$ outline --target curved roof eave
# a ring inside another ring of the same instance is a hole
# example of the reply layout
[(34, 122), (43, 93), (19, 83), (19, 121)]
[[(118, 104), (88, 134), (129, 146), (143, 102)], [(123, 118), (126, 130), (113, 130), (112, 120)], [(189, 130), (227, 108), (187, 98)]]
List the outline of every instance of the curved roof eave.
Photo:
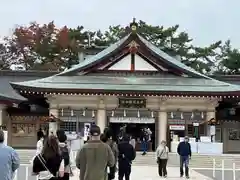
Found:
[[(115, 50), (125, 42), (131, 35), (131, 33), (129, 34), (117, 42), (111, 45), (107, 48), (95, 55), (88, 58), (82, 62), (67, 70), (52, 76), (57, 76), (66, 75), (73, 72), (78, 71), (80, 71), (90, 65), (90, 64), (98, 62), (98, 60), (100, 60), (104, 57), (108, 55)], [(199, 77), (210, 79), (214, 79), (198, 72), (192, 68), (188, 66), (171, 56), (166, 53), (141, 36), (142, 35), (137, 34), (138, 37), (140, 41), (142, 41), (144, 45), (145, 45), (152, 51), (159, 56), (163, 58), (170, 64), (177, 66), (178, 68), (195, 75)]]
[(125, 37), (113, 44), (108, 47), (97, 54), (88, 58), (80, 63), (69, 69), (65, 71), (59, 73), (53, 76), (64, 75), (75, 71), (82, 70), (80, 69), (84, 68), (93, 63), (95, 63), (100, 59), (108, 55), (115, 50), (120, 46), (130, 37), (131, 33), (125, 36)]
[(159, 48), (154, 45), (150, 42), (148, 41), (140, 35), (138, 34), (139, 39), (152, 51), (156, 53), (157, 55), (163, 58), (171, 64), (173, 64), (177, 66), (181, 69), (183, 69), (191, 73), (201, 77), (209, 79), (214, 79), (212, 78), (211, 78), (198, 72), (194, 69), (186, 65), (175, 58), (169, 55), (163, 51)]
[(19, 95), (19, 97), (14, 97), (4, 94), (0, 93), (0, 99), (3, 100), (16, 102), (20, 102), (27, 101), (27, 99)]

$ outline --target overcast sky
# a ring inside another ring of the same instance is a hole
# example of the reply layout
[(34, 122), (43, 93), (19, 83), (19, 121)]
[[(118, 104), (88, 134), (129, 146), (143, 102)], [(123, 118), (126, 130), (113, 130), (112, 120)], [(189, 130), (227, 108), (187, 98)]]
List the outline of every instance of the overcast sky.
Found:
[(156, 0), (84, 0), (7, 0), (1, 0), (0, 7), (0, 23), (1, 21), (0, 34), (1, 37), (10, 34), (14, 26), (27, 24), (31, 21), (36, 21), (40, 23), (45, 23), (54, 20), (57, 26), (61, 26), (66, 25), (70, 27), (74, 27), (78, 25), (83, 25), (86, 29), (95, 30), (99, 29), (104, 30), (110, 25), (118, 25), (116, 24), (126, 25), (135, 17), (153, 25), (163, 25), (167, 27), (172, 25), (179, 24), (182, 31), (186, 31), (194, 40), (194, 44), (202, 46), (207, 45), (215, 41), (231, 39), (235, 47), (240, 48), (240, 25), (239, 21), (240, 17), (240, 0)]

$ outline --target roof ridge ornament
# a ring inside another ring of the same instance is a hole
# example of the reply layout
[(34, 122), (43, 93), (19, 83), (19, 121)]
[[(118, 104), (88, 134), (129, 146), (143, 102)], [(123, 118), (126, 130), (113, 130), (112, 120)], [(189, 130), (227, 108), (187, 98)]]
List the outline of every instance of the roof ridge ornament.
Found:
[(133, 18), (133, 20), (130, 24), (130, 26), (132, 33), (136, 33), (138, 24), (136, 22), (136, 18)]

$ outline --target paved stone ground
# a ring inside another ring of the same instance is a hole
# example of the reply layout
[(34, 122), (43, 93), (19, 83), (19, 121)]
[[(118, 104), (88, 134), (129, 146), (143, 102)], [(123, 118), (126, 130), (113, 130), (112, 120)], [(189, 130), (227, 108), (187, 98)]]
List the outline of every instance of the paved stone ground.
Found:
[[(208, 177), (216, 180), (240, 180), (240, 173), (239, 169), (238, 171), (236, 171), (235, 179), (234, 178), (233, 171), (231, 170), (224, 170), (224, 174), (222, 174), (222, 170), (216, 170), (215, 174), (215, 178), (213, 178), (213, 172), (212, 170), (198, 169), (199, 170), (195, 170), (195, 171), (204, 175)], [(223, 177), (225, 178), (222, 178)]]
[[(131, 179), (134, 180), (158, 180), (160, 179), (157, 172), (157, 167), (141, 166), (133, 166), (132, 169)], [(37, 179), (36, 176), (31, 176), (31, 168), (29, 165), (28, 178), (29, 179), (26, 179), (26, 166), (21, 166), (18, 171), (17, 174), (17, 179), (14, 180), (36, 180)], [(204, 172), (196, 172), (195, 170), (191, 170), (190, 173), (190, 180), (212, 180), (212, 178), (206, 176), (210, 175)], [(168, 178), (166, 179), (177, 180), (182, 179), (180, 178), (179, 177), (179, 169), (174, 167), (169, 167), (168, 170)], [(74, 171), (74, 175), (76, 175), (70, 179), (72, 180), (79, 180), (79, 170), (75, 169)], [(117, 180), (117, 173), (116, 175), (116, 180)], [(206, 174), (205, 176), (203, 175), (204, 173)], [(228, 178), (227, 178), (229, 180), (233, 180)], [(184, 179), (186, 178), (181, 178)]]
[[(160, 178), (158, 175), (156, 167), (142, 166), (134, 166), (132, 167), (131, 180), (159, 180)], [(168, 178), (166, 179), (177, 180), (181, 179), (179, 176), (179, 170), (178, 168), (170, 167), (168, 169)], [(190, 173), (190, 180), (213, 180), (210, 178), (206, 177), (195, 171), (191, 170)], [(79, 180), (78, 177), (74, 177), (73, 176), (72, 180)], [(77, 176), (78, 176), (78, 170), (76, 175)], [(118, 179), (116, 176), (116, 180)], [(181, 178), (184, 179), (186, 178)], [(164, 177), (163, 179), (165, 179)], [(117, 177), (117, 174), (116, 175)]]

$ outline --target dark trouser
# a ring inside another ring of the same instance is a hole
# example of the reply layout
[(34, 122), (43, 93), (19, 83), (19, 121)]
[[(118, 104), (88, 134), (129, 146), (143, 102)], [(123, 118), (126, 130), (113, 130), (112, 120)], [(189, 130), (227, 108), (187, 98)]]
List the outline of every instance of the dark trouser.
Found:
[(108, 180), (112, 180), (115, 179), (116, 165), (115, 166), (110, 168), (110, 171), (108, 175)]
[(185, 175), (188, 176), (189, 176), (189, 167), (188, 169), (189, 161), (189, 156), (180, 156), (180, 175), (183, 176), (184, 175), (183, 166), (184, 164), (185, 166)]
[(162, 159), (158, 158), (158, 170), (159, 176), (167, 176), (167, 167), (166, 169), (167, 165), (167, 159)]
[(148, 150), (148, 142), (144, 140), (143, 140), (141, 144), (143, 153), (146, 153)]
[(125, 180), (130, 180), (131, 168), (131, 164), (128, 162), (122, 161), (124, 162), (119, 161), (118, 167), (119, 165), (118, 173), (119, 177), (118, 178), (119, 180), (123, 180), (123, 177), (125, 177)]

